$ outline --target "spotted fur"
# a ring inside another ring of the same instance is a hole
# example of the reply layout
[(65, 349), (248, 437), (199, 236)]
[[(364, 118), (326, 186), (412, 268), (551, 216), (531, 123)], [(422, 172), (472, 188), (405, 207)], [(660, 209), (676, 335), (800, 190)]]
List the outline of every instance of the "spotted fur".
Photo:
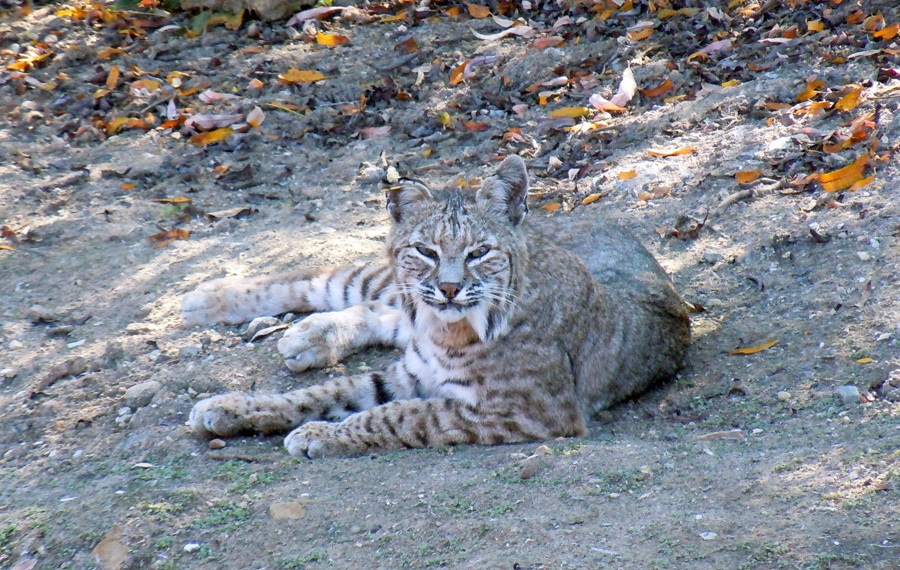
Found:
[(205, 285), (184, 299), (184, 318), (187, 323), (218, 321), (239, 322), (258, 315), (294, 311), (318, 311), (289, 331), (278, 345), (293, 370), (322, 364), (374, 343), (405, 347), (404, 356), (385, 372), (334, 379), (323, 384), (282, 394), (225, 394), (196, 403), (188, 422), (199, 434), (229, 436), (247, 432), (290, 432), (284, 443), (291, 454), (315, 457), (465, 443), (494, 444), (583, 435), (589, 415), (640, 392), (677, 371), (690, 337), (686, 306), (657, 262), (629, 235), (612, 227), (593, 227), (576, 238), (594, 242), (585, 254), (591, 269), (577, 256), (549, 242), (524, 224), (528, 183), (524, 162), (514, 155), (504, 161), (476, 194), (455, 189), (433, 191), (420, 182), (408, 181), (388, 191), (388, 209), (394, 223), (387, 244), (387, 264), (358, 266), (249, 281), (220, 281)]

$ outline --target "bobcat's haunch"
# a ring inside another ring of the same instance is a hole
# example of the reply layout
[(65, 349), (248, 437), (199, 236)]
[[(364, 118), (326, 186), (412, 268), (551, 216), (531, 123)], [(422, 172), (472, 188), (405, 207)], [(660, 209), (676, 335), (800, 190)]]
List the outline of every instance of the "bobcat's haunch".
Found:
[(525, 221), (528, 180), (525, 165), (519, 156), (509, 156), (474, 194), (455, 189), (433, 191), (420, 182), (405, 180), (388, 191), (387, 206), (394, 224), (387, 242), (387, 262), (253, 279), (226, 279), (207, 283), (183, 298), (183, 320), (188, 324), (247, 321), (254, 317), (291, 311), (314, 312), (287, 331), (277, 346), (292, 370), (327, 365), (369, 345), (405, 346), (404, 356), (386, 371), (335, 379), (320, 385), (281, 394), (225, 394), (200, 401), (192, 408), (189, 423), (198, 434), (228, 436), (246, 432), (290, 432), (284, 442), (290, 454), (317, 457), (461, 443), (499, 444), (584, 434), (587, 416), (641, 392), (678, 370), (691, 334), (686, 306), (657, 262), (629, 233), (597, 223), (567, 227), (573, 247), (583, 253), (584, 260), (530, 229)]

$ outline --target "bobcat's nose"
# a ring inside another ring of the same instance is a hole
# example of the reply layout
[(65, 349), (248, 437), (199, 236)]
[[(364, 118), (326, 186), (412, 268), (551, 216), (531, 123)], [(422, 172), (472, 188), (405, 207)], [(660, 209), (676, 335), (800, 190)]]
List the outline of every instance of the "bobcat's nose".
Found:
[(437, 286), (445, 296), (447, 300), (453, 300), (461, 290), (462, 286), (460, 283), (441, 283)]

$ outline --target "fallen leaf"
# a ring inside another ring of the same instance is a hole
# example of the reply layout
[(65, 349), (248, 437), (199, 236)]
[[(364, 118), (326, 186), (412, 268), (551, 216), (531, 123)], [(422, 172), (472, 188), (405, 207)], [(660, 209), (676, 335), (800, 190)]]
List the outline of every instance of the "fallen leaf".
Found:
[(646, 152), (652, 156), (657, 157), (667, 157), (691, 154), (698, 152), (692, 148), (681, 148), (674, 150), (657, 150), (647, 149)]
[(618, 180), (629, 180), (635, 178), (638, 174), (636, 170), (631, 170), (629, 171), (623, 171), (618, 174)]
[(327, 77), (322, 73), (315, 70), (299, 70), (295, 68), (290, 68), (288, 71), (278, 76), (279, 81), (290, 84), (291, 83), (312, 83), (324, 80)]
[(820, 79), (816, 79), (809, 81), (807, 81), (805, 89), (796, 97), (795, 101), (799, 103), (806, 101), (820, 94), (819, 90), (825, 86), (825, 82)]
[(661, 84), (653, 88), (640, 90), (641, 94), (647, 97), (654, 98), (661, 96), (666, 93), (673, 88), (673, 84), (669, 78), (666, 78)]
[(15, 247), (5, 244), (0, 244), (0, 250), (13, 251), (15, 251)]
[(471, 17), (479, 19), (487, 18), (491, 16), (490, 9), (484, 6), (479, 5), (467, 2), (463, 4), (465, 4)]
[(190, 236), (191, 231), (180, 228), (175, 228), (168, 230), (164, 230), (156, 234), (150, 236), (149, 239), (155, 248), (161, 248), (176, 240), (187, 240)]
[(279, 324), (273, 326), (267, 327), (260, 330), (255, 333), (250, 340), (252, 342), (258, 339), (264, 338), (268, 336), (277, 331), (286, 329), (290, 326), (286, 324)]
[(562, 206), (560, 203), (556, 202), (552, 202), (542, 206), (541, 209), (542, 209), (549, 212), (554, 212), (558, 211), (561, 207)]
[(489, 129), (489, 124), (485, 122), (466, 121), (462, 123), (463, 129), (468, 132), (483, 132)]
[(258, 128), (262, 124), (265, 119), (265, 114), (259, 106), (255, 106), (246, 117), (246, 121), (250, 126), (254, 128)]
[(328, 6), (322, 6), (301, 11), (295, 14), (286, 22), (285, 26), (292, 26), (307, 20), (314, 19), (319, 19), (321, 20), (337, 12), (344, 10), (344, 7)]
[(122, 190), (129, 191), (134, 190), (137, 186), (137, 184), (133, 182), (122, 182), (121, 185)]
[(584, 198), (581, 202), (582, 205), (588, 205), (597, 201), (604, 196), (600, 193), (592, 193)]
[(176, 197), (171, 197), (156, 199), (153, 200), (153, 202), (165, 204), (188, 204), (193, 203), (191, 199), (184, 196), (174, 196)]
[(564, 43), (564, 38), (560, 36), (550, 36), (536, 39), (532, 41), (531, 46), (536, 49), (542, 50), (551, 47), (561, 47)]
[(363, 136), (365, 138), (371, 138), (388, 134), (391, 130), (391, 126), (387, 125), (379, 127), (368, 127), (364, 128), (359, 131)]
[(858, 85), (852, 85), (850, 92), (842, 97), (834, 104), (834, 108), (841, 111), (849, 111), (855, 109), (861, 102), (862, 86)]
[(875, 176), (874, 174), (868, 177), (860, 179), (847, 189), (847, 190), (851, 192), (856, 191), (869, 184), (874, 180)]
[(408, 18), (408, 14), (406, 10), (404, 10), (394, 15), (382, 17), (379, 21), (379, 23), (388, 23), (393, 22), (404, 21)]
[(721, 86), (723, 88), (727, 88), (736, 86), (741, 84), (741, 81), (737, 79), (733, 79), (722, 83)]
[(874, 362), (874, 359), (870, 357), (866, 357), (858, 359), (855, 361), (860, 364), (866, 364)]
[(885, 41), (890, 40), (897, 36), (900, 31), (900, 23), (895, 23), (880, 30), (874, 33), (873, 36), (874, 38)]
[(97, 53), (97, 57), (104, 60), (108, 60), (115, 55), (121, 55), (126, 52), (122, 49), (109, 47), (101, 50)]
[(761, 344), (747, 347), (739, 347), (728, 352), (729, 355), (749, 355), (764, 351), (778, 344), (779, 340), (775, 340), (767, 342)]
[(258, 79), (254, 78), (248, 83), (247, 87), (248, 91), (250, 89), (261, 89), (264, 87), (264, 83)]
[(534, 36), (535, 32), (533, 29), (527, 26), (514, 26), (493, 34), (482, 34), (474, 30), (472, 30), (473, 35), (482, 40), (487, 41), (493, 41), (498, 40), (509, 35), (517, 35), (526, 38), (530, 38)]
[(745, 439), (745, 433), (740, 429), (733, 429), (731, 430), (711, 432), (697, 436), (698, 440), (735, 439)]
[(257, 212), (259, 210), (249, 207), (236, 207), (230, 209), (213, 212), (209, 212), (205, 214), (207, 218), (214, 221), (216, 220), (225, 218), (240, 219), (244, 218)]
[(455, 86), (463, 81), (463, 73), (466, 67), (471, 60), (467, 60), (457, 66), (451, 71), (450, 76), (450, 87)]
[(852, 163), (846, 167), (833, 171), (815, 175), (825, 192), (836, 192), (848, 189), (863, 179), (863, 172), (869, 158), (867, 154), (863, 154)]
[(111, 67), (105, 83), (107, 89), (111, 91), (115, 89), (118, 83), (120, 75), (120, 71), (117, 66), (113, 65)]
[(589, 115), (593, 112), (590, 108), (584, 107), (564, 107), (550, 112), (549, 116), (553, 118), (566, 117), (577, 118)]
[(630, 30), (627, 32), (629, 37), (632, 41), (639, 41), (645, 39), (654, 33), (655, 29), (651, 26), (647, 26), (636, 30)]
[(420, 49), (415, 41), (414, 36), (410, 34), (406, 39), (394, 45), (394, 49), (400, 53), (405, 54), (411, 54), (416, 52)]
[(189, 142), (198, 146), (204, 146), (215, 143), (220, 142), (229, 136), (234, 130), (230, 127), (225, 127), (210, 131), (199, 133), (190, 137)]
[(243, 114), (224, 114), (220, 115), (208, 114), (196, 114), (191, 116), (184, 121), (186, 127), (190, 129), (207, 130), (217, 129), (230, 126), (243, 119)]
[(824, 30), (824, 23), (819, 20), (807, 20), (806, 23), (808, 31), (813, 32), (819, 32)]
[(109, 122), (106, 126), (107, 135), (110, 136), (124, 129), (140, 128), (146, 130), (150, 128), (145, 122), (140, 119), (134, 118), (127, 118), (119, 117), (121, 118), (116, 118)]
[(95, 562), (100, 570), (118, 570), (121, 568), (128, 556), (128, 549), (122, 542), (123, 531), (119, 525), (115, 525), (93, 549), (92, 554)]
[(324, 32), (318, 32), (317, 35), (316, 40), (318, 44), (331, 48), (346, 45), (350, 42), (349, 37), (340, 34)]
[(761, 170), (756, 169), (758, 170), (742, 171), (735, 173), (735, 178), (738, 184), (747, 184), (752, 182), (758, 179), (761, 174)]

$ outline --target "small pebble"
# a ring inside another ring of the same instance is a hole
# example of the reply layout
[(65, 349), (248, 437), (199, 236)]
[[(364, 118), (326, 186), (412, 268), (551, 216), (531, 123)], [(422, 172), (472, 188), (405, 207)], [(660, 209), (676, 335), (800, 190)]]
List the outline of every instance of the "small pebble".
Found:
[(860, 394), (857, 388), (854, 386), (844, 385), (846, 386), (839, 386), (836, 391), (844, 404), (847, 405), (856, 404), (860, 402)]
[(216, 450), (224, 448), (226, 446), (226, 442), (221, 439), (217, 438), (209, 441), (208, 446), (211, 450)]
[(187, 543), (183, 548), (184, 552), (188, 553), (192, 553), (198, 551), (200, 548), (200, 544), (196, 543)]
[(11, 340), (8, 345), (11, 350), (16, 350), (20, 349), (24, 347), (23, 343), (17, 340)]
[(869, 261), (871, 260), (871, 256), (869, 253), (865, 252), (857, 252), (857, 254), (858, 258), (862, 261)]
[(777, 398), (778, 400), (786, 402), (791, 400), (792, 396), (791, 392), (785, 391), (779, 391), (777, 394)]
[(154, 380), (149, 380), (135, 385), (127, 389), (124, 395), (126, 405), (134, 409), (140, 408), (148, 405), (156, 394), (161, 388), (161, 383)]

